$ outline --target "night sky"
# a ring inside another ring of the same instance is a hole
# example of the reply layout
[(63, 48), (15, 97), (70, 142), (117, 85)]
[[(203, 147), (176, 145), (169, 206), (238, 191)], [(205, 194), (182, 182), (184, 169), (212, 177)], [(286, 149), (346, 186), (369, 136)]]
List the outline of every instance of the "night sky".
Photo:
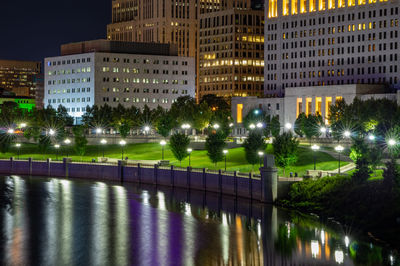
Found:
[(106, 25), (111, 22), (111, 0), (69, 0), (65, 1), (53, 0), (16, 0), (12, 1), (6, 0), (1, 0), (0, 5), (0, 59), (33, 60), (42, 61), (46, 57), (59, 55), (60, 45), (65, 43), (95, 39), (106, 38)]

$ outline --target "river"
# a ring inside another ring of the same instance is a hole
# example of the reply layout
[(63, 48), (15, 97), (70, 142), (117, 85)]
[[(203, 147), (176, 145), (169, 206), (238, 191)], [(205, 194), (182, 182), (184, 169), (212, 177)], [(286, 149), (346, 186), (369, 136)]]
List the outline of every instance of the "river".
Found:
[(123, 184), (49, 178), (10, 176), (2, 176), (0, 180), (0, 265), (223, 265), (399, 265), (400, 259), (394, 251), (369, 243), (357, 240), (352, 234), (353, 230), (336, 223), (323, 224), (316, 218), (233, 197), (222, 197), (218, 194), (133, 184)]

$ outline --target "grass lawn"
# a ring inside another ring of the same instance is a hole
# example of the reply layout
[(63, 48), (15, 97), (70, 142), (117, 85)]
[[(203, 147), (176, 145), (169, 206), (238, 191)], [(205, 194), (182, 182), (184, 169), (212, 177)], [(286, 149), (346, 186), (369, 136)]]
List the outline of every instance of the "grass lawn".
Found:
[[(134, 160), (161, 160), (161, 153), (162, 149), (158, 143), (145, 143), (143, 144), (129, 144), (124, 147), (124, 157)], [(258, 172), (259, 165), (254, 166), (247, 164), (243, 148), (235, 148), (229, 150), (227, 157), (227, 171), (233, 171), (248, 172), (252, 170)], [(286, 168), (286, 175), (288, 176), (290, 172), (297, 172), (299, 176), (304, 175), (307, 170), (313, 169), (313, 152), (307, 147), (300, 147), (299, 152), (299, 159), (296, 165)], [(86, 155), (82, 157), (74, 155), (73, 147), (61, 147), (58, 152), (58, 158), (59, 160), (68, 153), (68, 156), (74, 161), (89, 161), (102, 155), (102, 147), (88, 145)], [(219, 162), (216, 166), (208, 159), (206, 150), (194, 150), (191, 155), (191, 166), (197, 168), (224, 169), (224, 162)], [(20, 157), (25, 159), (31, 157), (37, 160), (41, 160), (48, 158), (56, 159), (56, 150), (52, 147), (50, 152), (44, 156), (38, 153), (37, 145), (32, 144), (22, 144), (20, 151)], [(333, 157), (326, 153), (320, 151), (316, 153), (317, 163), (317, 169), (322, 170), (333, 170), (337, 168), (338, 163)], [(114, 158), (121, 158), (121, 147), (118, 145), (108, 145), (104, 147), (105, 153), (105, 157)], [(181, 163), (174, 158), (172, 153), (166, 145), (165, 150), (165, 160), (169, 160), (172, 165), (178, 166), (187, 167), (189, 163), (188, 157)], [(11, 153), (0, 154), (0, 158), (4, 158), (17, 157), (17, 152), (14, 146)], [(270, 144), (265, 152), (272, 153), (272, 147)], [(279, 168), (279, 175), (283, 177), (283, 170)], [(343, 167), (347, 162), (342, 162)]]
[[(369, 176), (368, 181), (378, 181), (383, 180), (383, 170), (381, 169), (376, 169), (378, 170), (374, 170), (370, 177)], [(351, 176), (356, 170), (357, 169), (354, 169), (348, 172), (346, 173)]]

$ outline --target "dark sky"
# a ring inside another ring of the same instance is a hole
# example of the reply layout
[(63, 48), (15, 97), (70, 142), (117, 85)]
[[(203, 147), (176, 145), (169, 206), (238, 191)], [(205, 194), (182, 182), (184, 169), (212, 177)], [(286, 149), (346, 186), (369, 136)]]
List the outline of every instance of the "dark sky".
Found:
[(0, 0), (0, 59), (33, 60), (42, 61), (46, 57), (59, 55), (60, 45), (65, 43), (103, 38), (106, 38), (106, 26), (111, 20), (111, 0), (4, 0)]

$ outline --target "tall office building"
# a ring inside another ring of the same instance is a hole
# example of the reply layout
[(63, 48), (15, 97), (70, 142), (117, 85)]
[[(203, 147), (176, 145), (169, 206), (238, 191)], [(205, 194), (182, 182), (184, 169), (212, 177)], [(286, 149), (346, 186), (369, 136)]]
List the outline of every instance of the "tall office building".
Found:
[(178, 45), (178, 56), (196, 57), (198, 1), (188, 0), (112, 0), (112, 23), (107, 26), (107, 36), (108, 40), (137, 42), (143, 42), (168, 43)]
[(235, 96), (263, 96), (264, 74), (263, 70), (264, 64), (264, 23), (263, 6), (259, 1), (241, 0), (239, 1), (223, 1), (213, 6), (212, 3), (205, 3), (199, 18), (199, 73), (198, 98), (208, 94), (213, 94), (226, 97)]
[(265, 7), (267, 17), (265, 27), (265, 95), (270, 97), (283, 96), (286, 88), (349, 84), (384, 84), (388, 87), (400, 90), (400, 67), (399, 18), (400, 0), (266, 0)]
[(12, 92), (18, 96), (31, 97), (35, 97), (36, 85), (37, 76), (41, 73), (41, 62), (29, 61), (5, 60), (0, 60), (0, 87)]

